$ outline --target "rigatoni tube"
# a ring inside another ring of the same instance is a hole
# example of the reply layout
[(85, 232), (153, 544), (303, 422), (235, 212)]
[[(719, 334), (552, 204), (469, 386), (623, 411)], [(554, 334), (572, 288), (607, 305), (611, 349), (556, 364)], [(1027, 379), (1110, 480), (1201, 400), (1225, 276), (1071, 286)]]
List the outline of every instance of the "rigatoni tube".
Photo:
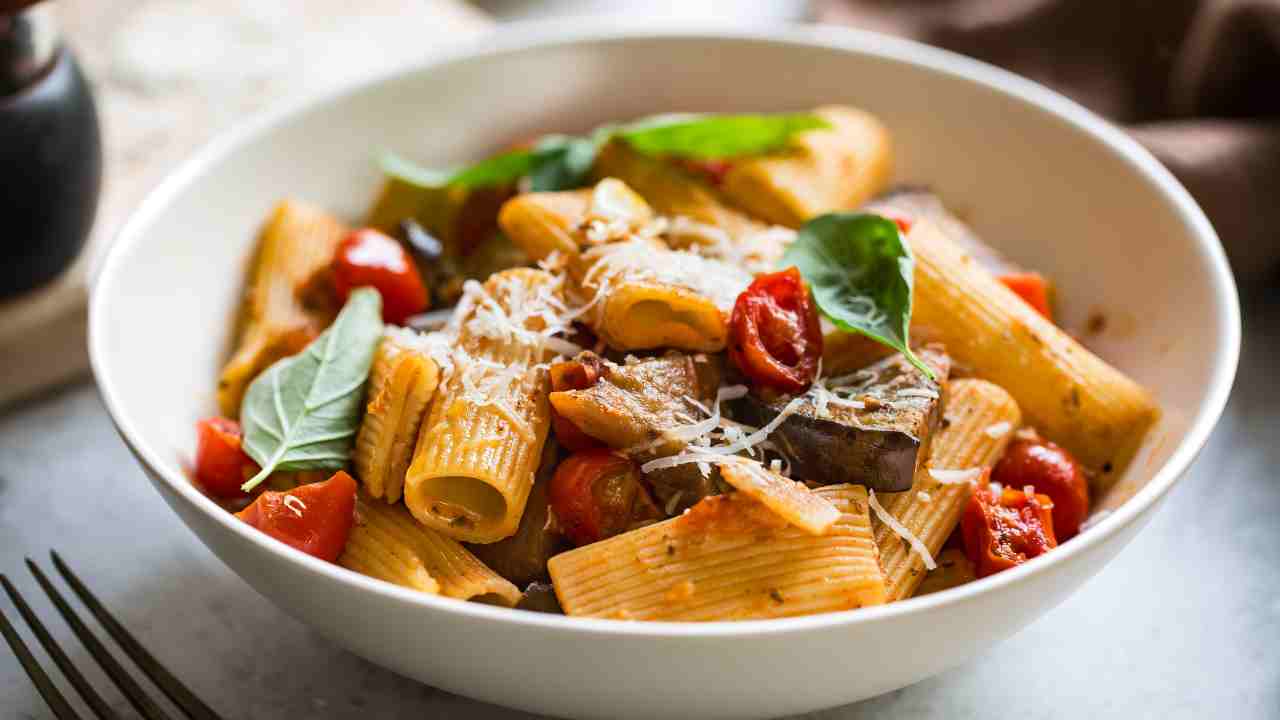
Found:
[(563, 307), (559, 298), (560, 280), (543, 271), (521, 268), (494, 274), (483, 286), (481, 296), (457, 327), (446, 378), (430, 403), (405, 482), (405, 503), (420, 522), (458, 540), (481, 543), (495, 542), (515, 532), (527, 501), (549, 426), (548, 383), (545, 368), (537, 367), (551, 356), (543, 343), (544, 316)]
[(371, 496), (394, 504), (400, 500), (407, 471), (411, 462), (424, 415), (438, 384), (437, 364), (416, 346), (410, 331), (391, 331), (386, 334), (379, 345), (370, 374), (367, 410), (359, 431), (353, 455), (353, 465), (360, 480)]
[[(999, 459), (1021, 421), (1019, 407), (1009, 394), (995, 384), (975, 379), (956, 379), (949, 383), (949, 398), (944, 411), (944, 427), (934, 437), (928, 462), (917, 471), (912, 488), (908, 492), (876, 495), (880, 505), (927, 547), (930, 557), (936, 557), (957, 524), (971, 490), (970, 480), (976, 479)], [(888, 586), (888, 601), (910, 598), (926, 574), (924, 558), (889, 526), (876, 519), (875, 536)], [(934, 474), (950, 480), (954, 470), (959, 482), (942, 482)]]
[(332, 321), (337, 309), (321, 279), (347, 229), (339, 220), (317, 208), (291, 199), (278, 204), (261, 232), (258, 247), (249, 272), (247, 291), (238, 316), (236, 350), (219, 377), (217, 396), (222, 415), (237, 418), (243, 396), (250, 382), (264, 369), (279, 359), (298, 353)]
[(1098, 472), (1095, 490), (1106, 490), (1131, 459), (1160, 412), (1149, 393), (1127, 376), (1100, 359), (1027, 304), (970, 257), (930, 222), (920, 221), (907, 236), (916, 261), (913, 324), (927, 328), (931, 338), (943, 342), (956, 361), (1007, 390), (1018, 403), (1028, 423), (1073, 453), (1080, 461)]
[(709, 497), (680, 517), (633, 531), (553, 557), (548, 565), (558, 598), (567, 615), (625, 619), (695, 621), (763, 619), (843, 610), (885, 602), (886, 590), (869, 519), (866, 489), (860, 486), (832, 485), (813, 491), (840, 510), (839, 520), (822, 535), (813, 535), (787, 524), (770, 510), (740, 493)]
[(513, 607), (520, 598), (520, 592), (515, 586), (488, 568), (458, 542), (419, 524), (402, 505), (390, 505), (361, 493), (357, 498), (357, 519), (338, 563), (344, 567), (372, 577), (423, 592), (461, 599)]

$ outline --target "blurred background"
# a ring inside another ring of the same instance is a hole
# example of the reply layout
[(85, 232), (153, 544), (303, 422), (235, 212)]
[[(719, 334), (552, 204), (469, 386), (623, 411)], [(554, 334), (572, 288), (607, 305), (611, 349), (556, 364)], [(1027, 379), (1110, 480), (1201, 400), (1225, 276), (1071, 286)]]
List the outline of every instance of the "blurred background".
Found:
[[(1245, 315), (1245, 351), (1234, 397), (1200, 464), (1133, 547), (1068, 603), (976, 662), (902, 691), (820, 717), (986, 717), (998, 706), (1042, 718), (1093, 713), (1108, 717), (1280, 717), (1280, 586), (1268, 555), (1280, 540), (1280, 495), (1270, 478), (1280, 459), (1272, 429), (1280, 403), (1272, 374), (1280, 344), (1280, 297), (1275, 284), (1280, 232), (1280, 0), (474, 0), (294, 0), (268, 3), (257, 0), (0, 0), (0, 216), (8, 223), (0, 234), (0, 550), (0, 571), (16, 570), (20, 554), (76, 544), (101, 547), (88, 567), (120, 570), (98, 581), (105, 594), (141, 583), (154, 590), (123, 614), (148, 645), (232, 717), (379, 717), (415, 713), (511, 718), (525, 715), (478, 704), (401, 679), (337, 649), (266, 604), (195, 543), (149, 488), (116, 436), (86, 372), (85, 300), (98, 258), (128, 215), (166, 174), (213, 136), (263, 110), (482, 38), (503, 23), (595, 15), (621, 25), (644, 22), (763, 24), (804, 21), (840, 24), (910, 37), (1006, 67), (1058, 90), (1124, 127), (1168, 165), (1203, 205), (1221, 236), (1239, 280)], [(11, 658), (0, 656), (0, 717), (51, 717)], [(103, 500), (92, 518), (80, 507), (49, 507), (42, 483), (82, 483)], [(202, 586), (199, 601), (175, 599), (175, 584)], [(1053, 647), (1054, 668), (1040, 667), (1044, 647)]]

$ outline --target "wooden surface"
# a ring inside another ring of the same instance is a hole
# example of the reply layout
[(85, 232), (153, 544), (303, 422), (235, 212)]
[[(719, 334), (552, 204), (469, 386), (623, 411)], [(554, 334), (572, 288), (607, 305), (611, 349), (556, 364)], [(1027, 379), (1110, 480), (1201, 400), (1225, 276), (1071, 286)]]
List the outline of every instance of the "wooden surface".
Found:
[(92, 236), (79, 261), (51, 286), (0, 305), (0, 406), (87, 371), (85, 341), (87, 290), (105, 248), (130, 213), (162, 178), (213, 136), (268, 107), (411, 62), (445, 46), (474, 38), (491, 24), (486, 15), (459, 0), (314, 0), (275, 3), (217, 0), (196, 3), (171, 0), (66, 0), (55, 4), (60, 25), (92, 83), (103, 128), (105, 154), (103, 190)]

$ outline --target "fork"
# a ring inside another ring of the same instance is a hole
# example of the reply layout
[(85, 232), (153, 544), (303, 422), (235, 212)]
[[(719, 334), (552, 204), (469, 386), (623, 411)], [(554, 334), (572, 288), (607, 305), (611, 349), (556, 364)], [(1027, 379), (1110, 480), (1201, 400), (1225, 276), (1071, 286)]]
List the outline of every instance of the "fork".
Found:
[[(122, 650), (165, 695), (192, 720), (221, 720), (219, 716), (162, 666), (111, 614), (70, 569), (56, 552), (50, 551), (52, 563), (67, 584)], [(26, 558), (27, 567), (86, 649), (139, 713), (148, 720), (165, 720), (170, 717), (109, 652), (35, 562)], [(45, 626), (5, 575), (0, 574), (0, 583), (48, 655), (100, 720), (116, 720), (121, 717), (88, 682), (49, 633)], [(59, 720), (80, 720), (80, 716), (42, 668), (4, 613), (0, 610), (0, 632), (42, 696)]]

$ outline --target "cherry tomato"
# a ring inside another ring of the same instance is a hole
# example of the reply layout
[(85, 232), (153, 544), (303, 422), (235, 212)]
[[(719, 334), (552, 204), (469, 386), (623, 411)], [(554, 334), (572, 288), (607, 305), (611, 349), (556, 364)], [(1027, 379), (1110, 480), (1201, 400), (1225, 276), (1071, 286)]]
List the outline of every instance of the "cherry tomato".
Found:
[(966, 554), (974, 566), (978, 577), (984, 577), (1015, 566), (1040, 555), (1057, 546), (1052, 517), (1052, 500), (1046, 495), (1036, 493), (1029, 487), (1022, 490), (1004, 488), (998, 496), (990, 488), (984, 479), (973, 492), (962, 517), (961, 524)]
[[(600, 377), (602, 366), (600, 358), (593, 353), (582, 353), (576, 359), (553, 364), (549, 370), (552, 391), (581, 390), (593, 387)], [(577, 451), (604, 447), (604, 443), (587, 434), (571, 421), (557, 413), (553, 407), (551, 411), (552, 427), (558, 443), (571, 451)]]
[(776, 273), (761, 275), (737, 298), (730, 321), (729, 353), (734, 362), (755, 384), (772, 388), (783, 393), (803, 393), (813, 381), (823, 349), (823, 339), (818, 316), (807, 286), (796, 268), (792, 267)]
[(396, 240), (374, 229), (366, 228), (349, 233), (339, 245), (332, 264), (334, 288), (340, 301), (344, 303), (352, 290), (361, 286), (371, 286), (378, 290), (382, 298), (384, 321), (402, 325), (406, 319), (429, 308), (429, 296), (418, 270), (405, 248)]
[(344, 471), (339, 471), (326, 481), (303, 485), (286, 492), (265, 492), (236, 516), (256, 529), (301, 551), (330, 562), (335, 562), (342, 553), (354, 522), (356, 486), (354, 479)]
[(617, 456), (607, 449), (593, 449), (575, 453), (559, 464), (548, 486), (548, 501), (567, 538), (579, 546), (603, 540), (626, 530), (638, 520), (656, 520), (661, 516), (641, 484), (639, 469), (631, 460)]
[(1036, 272), (1023, 272), (1021, 273), (1009, 273), (998, 276), (999, 280), (1046, 318), (1052, 320), (1051, 308), (1049, 298), (1049, 285), (1044, 276)]
[(238, 422), (220, 417), (210, 417), (197, 422), (198, 441), (195, 468), (195, 479), (209, 495), (222, 498), (241, 497), (246, 494), (239, 487), (249, 478), (258, 472), (259, 466), (241, 449), (242, 431)]
[(1068, 451), (1049, 441), (1015, 440), (992, 471), (992, 480), (1008, 487), (1034, 486), (1037, 493), (1042, 493), (1052, 498), (1055, 534), (1061, 541), (1076, 536), (1089, 511), (1090, 503), (1088, 482), (1079, 464)]

